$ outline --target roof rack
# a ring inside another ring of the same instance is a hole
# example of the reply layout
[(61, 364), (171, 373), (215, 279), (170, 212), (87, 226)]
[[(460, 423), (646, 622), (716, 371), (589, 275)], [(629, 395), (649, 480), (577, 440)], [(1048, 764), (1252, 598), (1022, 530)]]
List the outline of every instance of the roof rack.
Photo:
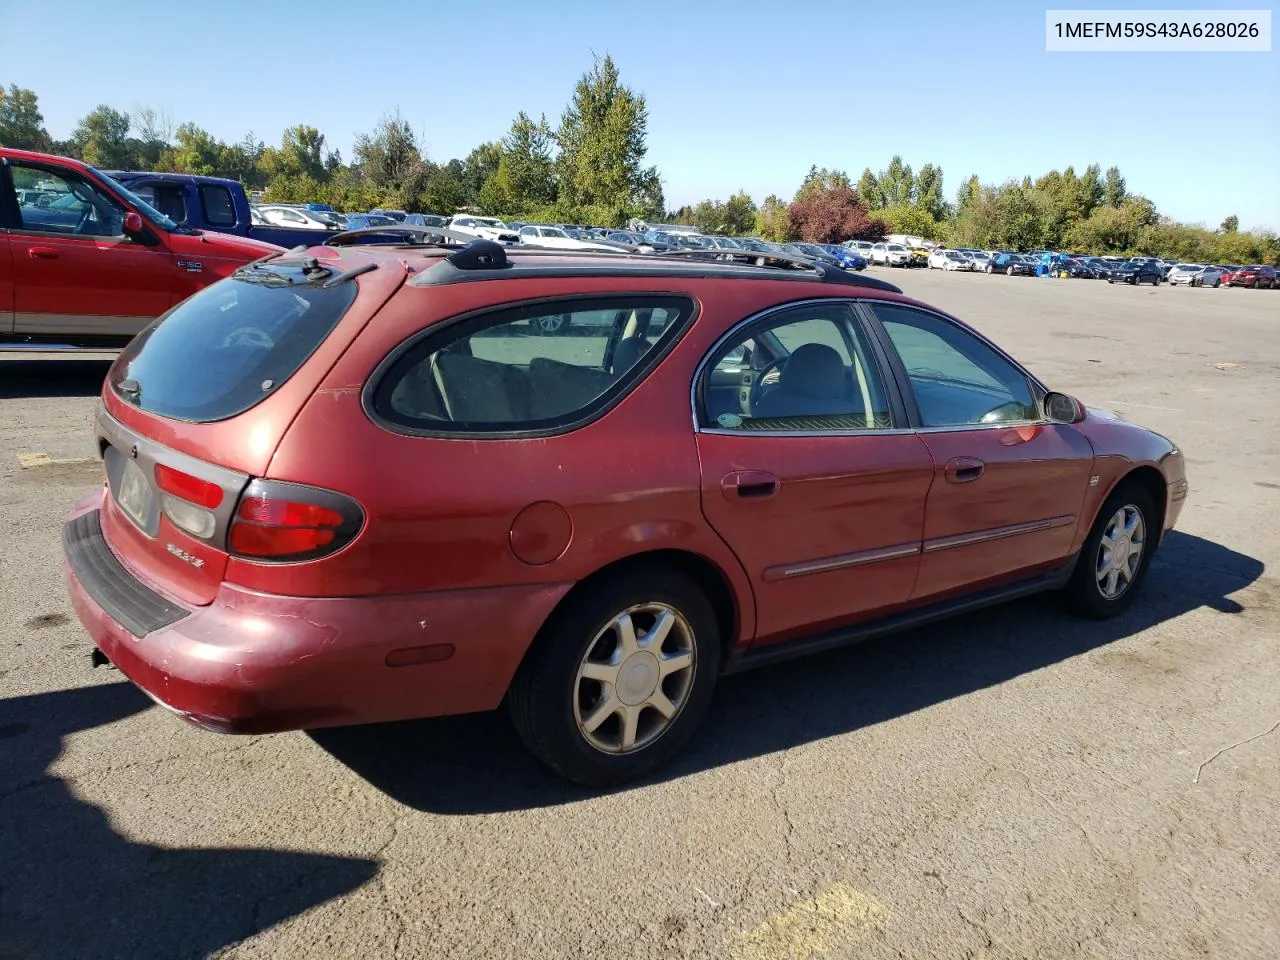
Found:
[[(712, 249), (700, 248), (668, 251), (651, 255), (658, 259), (697, 259), (784, 269), (801, 269), (813, 271), (821, 281), (886, 290), (895, 293), (902, 293), (901, 289), (895, 285), (879, 278), (861, 276), (847, 271), (842, 268), (825, 264), (815, 259), (785, 252), (741, 250), (718, 248)], [(785, 263), (790, 267), (781, 267)]]
[[(333, 235), (325, 241), (325, 246), (346, 246), (354, 243), (356, 238), (368, 236), (405, 236), (439, 238), (438, 240), (422, 240), (421, 245), (449, 246), (465, 245), (477, 239), (475, 235), (452, 230), (446, 227), (435, 227), (418, 225), (396, 224), (394, 225), (369, 227), (345, 231)], [(453, 244), (445, 243), (451, 240)]]

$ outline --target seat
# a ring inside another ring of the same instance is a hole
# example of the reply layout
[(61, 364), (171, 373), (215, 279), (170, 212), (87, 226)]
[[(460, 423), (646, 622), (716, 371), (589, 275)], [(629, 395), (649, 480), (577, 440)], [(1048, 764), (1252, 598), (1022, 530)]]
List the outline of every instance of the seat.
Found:
[(615, 378), (624, 374), (640, 360), (649, 350), (652, 345), (644, 336), (629, 336), (618, 342), (614, 350), (612, 362), (612, 371)]
[(848, 395), (849, 378), (843, 360), (835, 349), (823, 344), (811, 343), (801, 345), (790, 355), (782, 369), (777, 384), (761, 394), (753, 406), (752, 416), (756, 418), (778, 418), (823, 415), (844, 415), (864, 412)]
[(609, 389), (616, 378), (601, 369), (573, 364), (537, 356), (531, 360), (528, 367), (531, 419), (540, 420), (558, 417), (583, 408)]
[(531, 419), (530, 384), (523, 371), (510, 365), (455, 353), (439, 353), (432, 359), (432, 374), (450, 420), (456, 423), (520, 423)]

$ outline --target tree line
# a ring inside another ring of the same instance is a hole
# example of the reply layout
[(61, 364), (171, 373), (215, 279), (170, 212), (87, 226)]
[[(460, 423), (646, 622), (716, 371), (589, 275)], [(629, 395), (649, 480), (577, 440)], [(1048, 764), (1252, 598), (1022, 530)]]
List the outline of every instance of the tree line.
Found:
[(942, 167), (927, 162), (916, 171), (896, 155), (877, 173), (866, 167), (855, 183), (844, 170), (812, 167), (790, 200), (771, 194), (758, 205), (745, 191), (668, 211), (658, 170), (646, 165), (648, 112), (644, 97), (622, 83), (615, 61), (598, 57), (577, 82), (556, 126), (520, 111), (502, 138), (478, 145), (464, 157), (434, 162), (410, 124), (398, 112), (383, 117), (373, 129), (356, 137), (349, 161), (329, 147), (321, 130), (302, 124), (286, 129), (275, 147), (249, 133), (239, 142), (226, 143), (190, 121), (175, 125), (169, 113), (146, 106), (127, 112), (102, 104), (83, 116), (67, 141), (55, 141), (46, 131), (35, 91), (0, 85), (0, 145), (71, 155), (104, 169), (148, 169), (231, 177), (275, 202), (327, 202), (340, 210), (366, 210), (379, 207), (449, 214), (463, 209), (515, 219), (621, 226), (633, 218), (690, 224), (707, 233), (760, 236), (773, 241), (839, 242), (850, 238), (878, 240), (891, 233), (916, 235), (953, 245), (997, 249), (1047, 249), (1176, 257), (1186, 261), (1245, 263), (1280, 261), (1280, 241), (1271, 229), (1241, 231), (1237, 216), (1227, 216), (1216, 230), (1163, 217), (1149, 199), (1130, 190), (1119, 168), (1091, 165), (1078, 175), (1073, 167), (999, 184), (983, 183), (976, 174), (962, 180), (952, 199), (946, 197)]

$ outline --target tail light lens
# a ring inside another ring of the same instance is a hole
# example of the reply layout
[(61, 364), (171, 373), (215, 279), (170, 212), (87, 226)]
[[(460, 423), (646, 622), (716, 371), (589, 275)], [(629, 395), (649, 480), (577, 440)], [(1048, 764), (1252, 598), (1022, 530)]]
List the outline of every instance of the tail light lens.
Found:
[(219, 485), (173, 468), (163, 464), (156, 464), (154, 470), (155, 481), (161, 492), (161, 506), (167, 518), (176, 526), (195, 537), (207, 540), (215, 533), (217, 522), (213, 511), (222, 503), (224, 492)]
[(353, 540), (363, 526), (364, 514), (358, 503), (342, 494), (298, 484), (266, 480), (254, 480), (247, 487), (239, 503), (228, 534), (228, 553), (249, 559), (270, 562), (298, 561), (315, 559), (335, 552)]

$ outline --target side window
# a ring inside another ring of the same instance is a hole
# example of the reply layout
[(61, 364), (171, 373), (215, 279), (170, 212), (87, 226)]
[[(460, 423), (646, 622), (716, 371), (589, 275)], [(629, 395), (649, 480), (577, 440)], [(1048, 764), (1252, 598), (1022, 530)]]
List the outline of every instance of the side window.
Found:
[(925, 427), (979, 425), (1029, 421), (1040, 417), (1028, 378), (1017, 367), (972, 334), (939, 317), (903, 306), (879, 303), (873, 307), (905, 367)]
[(236, 226), (236, 214), (231, 194), (226, 187), (214, 185), (204, 185), (198, 189), (206, 223), (215, 226)]
[(603, 410), (636, 383), (638, 370), (682, 330), (692, 314), (692, 304), (683, 298), (663, 296), (628, 297), (521, 306), (489, 312), (422, 339), (395, 362), (375, 387), (374, 409), (388, 423), (421, 431), (474, 433), (553, 429), (582, 421)]
[(153, 187), (155, 198), (154, 207), (177, 223), (184, 223), (187, 219), (187, 214), (184, 187), (179, 184), (156, 182)]
[(887, 396), (878, 368), (849, 304), (835, 302), (791, 307), (746, 327), (718, 349), (702, 376), (700, 421), (704, 427), (748, 431), (831, 431), (885, 429), (893, 426)]
[(75, 236), (119, 237), (123, 235), (124, 209), (113, 199), (88, 181), (73, 174), (26, 166), (16, 161), (9, 164), (17, 198), (22, 230), (26, 231)]

